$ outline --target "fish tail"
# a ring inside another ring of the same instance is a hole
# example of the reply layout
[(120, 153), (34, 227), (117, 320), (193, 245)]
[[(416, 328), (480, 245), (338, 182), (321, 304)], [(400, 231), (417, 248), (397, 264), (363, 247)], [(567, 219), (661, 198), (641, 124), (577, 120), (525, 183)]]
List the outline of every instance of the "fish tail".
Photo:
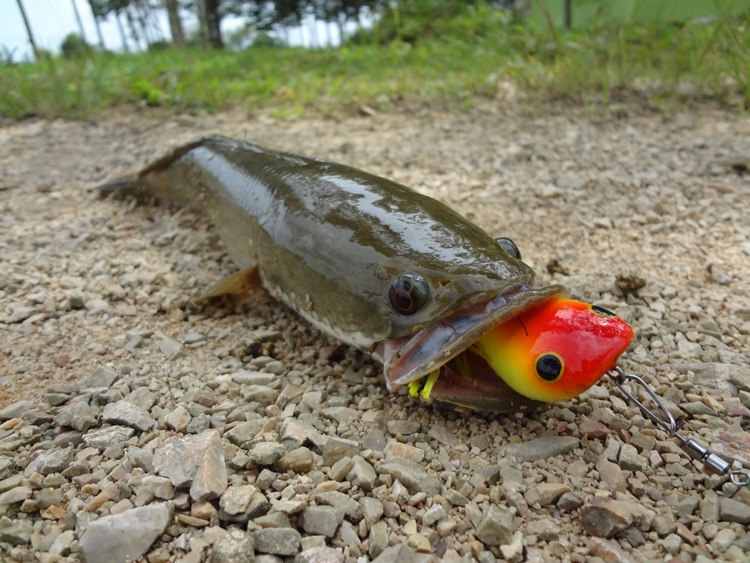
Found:
[(120, 198), (127, 196), (134, 196), (140, 198), (145, 198), (148, 194), (147, 187), (139, 175), (129, 175), (105, 183), (96, 187), (97, 191), (102, 198), (111, 195)]

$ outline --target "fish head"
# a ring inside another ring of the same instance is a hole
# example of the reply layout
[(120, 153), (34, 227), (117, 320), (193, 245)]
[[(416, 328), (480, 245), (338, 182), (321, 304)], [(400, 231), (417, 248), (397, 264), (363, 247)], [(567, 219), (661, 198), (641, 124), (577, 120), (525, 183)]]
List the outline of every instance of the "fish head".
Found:
[[(412, 394), (474, 410), (509, 412), (528, 410), (549, 402), (566, 400), (578, 395), (594, 384), (611, 368), (633, 339), (633, 332), (629, 325), (605, 309), (561, 297), (562, 287), (553, 286), (543, 288), (521, 287), (433, 324), (411, 337), (392, 342), (385, 364), (386, 381), (392, 390), (409, 383)], [(426, 381), (430, 387), (425, 394)]]

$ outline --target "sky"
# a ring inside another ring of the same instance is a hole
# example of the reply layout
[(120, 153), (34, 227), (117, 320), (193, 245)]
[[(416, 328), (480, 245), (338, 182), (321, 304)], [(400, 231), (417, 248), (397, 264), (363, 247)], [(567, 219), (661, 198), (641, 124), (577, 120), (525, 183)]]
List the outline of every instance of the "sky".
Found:
[[(37, 46), (57, 53), (64, 37), (70, 33), (80, 33), (73, 9), (72, 2), (76, 4), (82, 21), (87, 42), (97, 45), (98, 41), (91, 11), (86, 0), (22, 0)], [(12, 52), (14, 61), (27, 60), (31, 58), (31, 49), (18, 6), (17, 0), (0, 0), (0, 49), (3, 53), (7, 49)], [(100, 22), (106, 48), (115, 51), (122, 51), (122, 42), (114, 17)], [(299, 29), (290, 33), (290, 43), (297, 45), (307, 43), (309, 29)], [(165, 38), (170, 38), (166, 12), (160, 11), (158, 15), (160, 27)], [(242, 20), (228, 19), (222, 22), (222, 30), (226, 31), (241, 26)], [(323, 22), (318, 22), (318, 35), (322, 38), (328, 37)], [(183, 27), (188, 28), (196, 25), (194, 19), (183, 17)], [(331, 26), (334, 41), (338, 43), (338, 28)]]

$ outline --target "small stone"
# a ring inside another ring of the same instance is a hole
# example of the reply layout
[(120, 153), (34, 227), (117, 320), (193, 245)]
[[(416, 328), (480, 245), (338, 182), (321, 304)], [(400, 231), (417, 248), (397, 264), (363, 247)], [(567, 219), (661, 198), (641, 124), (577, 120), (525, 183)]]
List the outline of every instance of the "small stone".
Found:
[(509, 544), (513, 540), (513, 536), (516, 524), (514, 514), (511, 509), (502, 509), (492, 503), (489, 508), (484, 514), (476, 527), (476, 535), (479, 540), (488, 545), (496, 546)]
[(313, 469), (315, 461), (315, 455), (308, 447), (299, 447), (287, 453), (276, 462), (275, 466), (278, 471), (293, 471), (297, 473), (304, 472), (308, 472)]
[(299, 552), (301, 544), (301, 536), (299, 532), (292, 528), (266, 528), (253, 533), (256, 552), (264, 553), (283, 556), (290, 556), (295, 555)]
[(399, 442), (396, 440), (392, 439), (388, 441), (384, 450), (385, 459), (397, 458), (419, 462), (423, 461), (425, 454), (424, 450), (411, 445)]
[(59, 413), (54, 418), (55, 424), (61, 427), (69, 427), (84, 432), (98, 425), (98, 419), (99, 411), (98, 407), (91, 405), (84, 401), (76, 401), (60, 409)]
[(579, 425), (579, 429), (582, 435), (595, 439), (604, 439), (612, 432), (605, 424), (598, 420), (586, 420)]
[(320, 535), (330, 538), (333, 538), (344, 517), (345, 512), (332, 506), (311, 506), (302, 511), (299, 518), (300, 524), (307, 534)]
[(433, 506), (426, 510), (422, 517), (422, 524), (425, 526), (430, 526), (446, 516), (444, 508), (439, 504), (433, 504)]
[[(388, 530), (388, 524), (382, 520), (377, 522), (370, 528), (369, 539), (369, 548), (368, 552), (371, 558), (374, 560), (384, 552), (388, 546), (389, 541)], [(397, 559), (387, 559), (390, 561), (397, 561)]]
[(156, 331), (154, 335), (156, 338), (156, 343), (162, 353), (166, 355), (169, 360), (174, 360), (180, 357), (182, 345), (177, 341), (169, 337), (160, 331)]
[(648, 461), (644, 456), (640, 455), (635, 447), (629, 444), (623, 444), (620, 449), (618, 460), (618, 464), (622, 469), (634, 472), (640, 471), (643, 472), (647, 470), (648, 466)]
[(745, 525), (750, 524), (750, 505), (728, 498), (722, 498), (720, 506), (720, 514), (721, 520), (728, 522), (734, 522)]
[(377, 479), (377, 475), (371, 464), (370, 464), (360, 456), (357, 455), (352, 458), (352, 466), (347, 476), (347, 480), (356, 486), (363, 490), (368, 491), (372, 489)]
[(419, 422), (411, 420), (399, 420), (389, 419), (386, 424), (388, 430), (390, 434), (408, 436), (420, 432), (422, 427)]
[(153, 460), (154, 468), (157, 473), (169, 479), (175, 487), (183, 487), (190, 486), (190, 496), (195, 500), (208, 500), (219, 497), (229, 484), (221, 440), (216, 430), (208, 430), (198, 435), (172, 439), (164, 446), (155, 452)]
[(501, 545), (500, 550), (504, 559), (512, 563), (521, 561), (523, 557), (523, 533), (517, 530), (513, 535), (511, 540), (508, 545)]
[(0, 421), (5, 421), (16, 418), (20, 418), (26, 413), (36, 408), (37, 405), (34, 402), (26, 400), (20, 400), (0, 409)]
[(325, 408), (320, 411), (322, 416), (339, 423), (347, 421), (350, 419), (359, 415), (359, 411), (348, 407), (331, 407)]
[(0, 542), (5, 542), (12, 545), (23, 545), (30, 542), (32, 531), (32, 520), (11, 520), (5, 516), (0, 516)]
[(27, 319), (36, 313), (37, 309), (35, 307), (15, 306), (11, 308), (11, 314), (6, 321), (8, 324), (12, 324), (21, 322)]
[(325, 546), (319, 546), (306, 549), (298, 554), (294, 559), (294, 563), (344, 563), (345, 557), (341, 549), (337, 549)]
[(239, 486), (230, 486), (222, 493), (220, 501), (220, 510), (219, 515), (222, 520), (229, 520), (239, 522), (245, 522), (249, 520), (265, 514), (270, 510), (270, 504), (262, 492), (253, 485), (243, 485)]
[(254, 371), (240, 370), (231, 374), (231, 377), (235, 383), (242, 385), (267, 385), (273, 382), (277, 378), (276, 374)]
[(235, 528), (229, 528), (224, 535), (213, 542), (210, 559), (211, 563), (244, 563), (254, 559), (254, 543), (252, 537), (245, 531)]
[(379, 499), (371, 497), (362, 497), (358, 503), (363, 517), (368, 526), (372, 526), (373, 524), (381, 519), (384, 513), (384, 505)]
[(283, 445), (277, 442), (260, 442), (251, 447), (248, 453), (249, 460), (257, 466), (270, 466), (277, 462), (287, 451)]
[(335, 437), (330, 437), (323, 446), (322, 453), (324, 464), (328, 466), (332, 466), (341, 459), (347, 457), (351, 458), (359, 454), (359, 445), (356, 441)]
[(51, 554), (65, 557), (70, 555), (72, 543), (75, 539), (75, 532), (72, 530), (68, 530), (61, 533), (51, 544), (48, 551)]
[(436, 440), (441, 444), (447, 446), (453, 446), (458, 443), (458, 439), (456, 435), (446, 427), (442, 425), (432, 425), (428, 431), (428, 435)]
[(168, 427), (178, 432), (183, 433), (185, 432), (189, 423), (190, 423), (191, 417), (188, 411), (182, 406), (178, 406), (166, 416), (164, 420)]
[(618, 465), (606, 459), (605, 455), (601, 455), (598, 460), (596, 466), (598, 472), (601, 480), (607, 485), (607, 489), (612, 492), (624, 492), (626, 489), (626, 483), (624, 475), (622, 471)]
[(32, 489), (28, 486), (17, 486), (0, 494), (0, 506), (8, 505), (24, 501), (32, 496)]
[[(337, 491), (327, 491), (316, 494), (312, 499), (318, 504), (331, 506), (345, 513), (346, 516), (355, 521), (362, 519), (363, 513), (359, 503), (348, 495)], [(381, 514), (382, 512), (382, 504), (381, 506)]]
[(102, 417), (104, 421), (116, 424), (120, 424), (134, 428), (142, 432), (146, 431), (156, 426), (156, 422), (146, 410), (124, 400), (121, 400), (114, 403), (107, 404), (102, 412)]
[(24, 475), (28, 477), (34, 473), (38, 473), (42, 475), (48, 475), (52, 473), (61, 473), (72, 462), (73, 454), (73, 447), (67, 448), (55, 448), (48, 450), (42, 450), (29, 462), (24, 471)]
[(339, 482), (344, 480), (351, 469), (353, 463), (352, 459), (348, 457), (344, 457), (336, 462), (330, 469), (330, 478), (334, 480)]
[(609, 537), (627, 528), (633, 523), (635, 518), (641, 511), (640, 507), (631, 502), (610, 500), (597, 497), (593, 497), (581, 510), (581, 523), (586, 532), (597, 537)]
[(567, 453), (578, 447), (580, 443), (577, 438), (569, 436), (553, 436), (549, 437), (536, 438), (528, 441), (501, 446), (499, 450), (507, 456), (516, 457), (523, 461), (535, 461)]
[(259, 421), (251, 421), (241, 422), (233, 427), (232, 429), (224, 433), (224, 437), (228, 439), (232, 443), (240, 447), (244, 447), (261, 431), (261, 425)]
[(121, 444), (127, 441), (135, 433), (133, 429), (125, 426), (109, 426), (89, 431), (82, 438), (85, 445), (102, 451), (111, 445), (116, 444)]
[(158, 537), (162, 535), (171, 520), (172, 512), (167, 504), (162, 503), (132, 509), (120, 514), (103, 517), (90, 523), (78, 543), (78, 553), (83, 563), (108, 563), (116, 561), (136, 560), (144, 554)]
[(174, 497), (174, 488), (171, 482), (168, 478), (154, 475), (145, 475), (141, 480), (141, 486), (148, 490), (156, 499), (169, 500)]
[(413, 461), (394, 458), (381, 463), (378, 468), (380, 472), (389, 474), (406, 486), (410, 493), (424, 492), (431, 497), (438, 494), (442, 491), (442, 484), (438, 478), (427, 473), (423, 466)]
[(541, 483), (530, 488), (526, 493), (524, 497), (529, 506), (533, 506), (537, 504), (540, 506), (546, 506), (554, 503), (565, 493), (570, 492), (571, 488), (567, 485), (559, 483)]
[(81, 389), (98, 388), (110, 388), (112, 385), (118, 378), (117, 374), (110, 369), (104, 366), (97, 366), (92, 373), (87, 376), (81, 383)]
[(244, 399), (249, 402), (257, 402), (265, 407), (275, 403), (279, 395), (279, 391), (270, 387), (263, 385), (249, 385), (244, 387), (242, 393)]

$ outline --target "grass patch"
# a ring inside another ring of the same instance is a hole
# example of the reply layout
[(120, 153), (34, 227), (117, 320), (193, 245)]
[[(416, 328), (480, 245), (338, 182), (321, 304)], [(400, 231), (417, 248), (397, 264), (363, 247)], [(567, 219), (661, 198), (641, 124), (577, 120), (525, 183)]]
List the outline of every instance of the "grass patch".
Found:
[(348, 111), (366, 104), (377, 107), (406, 100), (436, 102), (449, 105), (468, 105), (478, 98), (492, 98), (509, 89), (542, 102), (561, 99), (575, 103), (606, 103), (632, 92), (657, 107), (709, 99), (740, 110), (750, 108), (750, 18), (684, 24), (644, 23), (585, 31), (565, 32), (511, 22), (506, 17), (488, 17), (483, 8), (471, 16), (462, 15), (455, 25), (428, 34), (404, 37), (398, 29), (385, 45), (381, 39), (368, 41), (366, 37), (337, 49), (307, 50), (298, 48), (254, 47), (241, 52), (201, 50), (176, 51), (168, 50), (129, 55), (98, 53), (75, 61), (55, 58), (38, 63), (0, 66), (0, 116), (14, 118), (33, 116), (86, 118), (116, 106), (152, 106), (175, 112), (209, 112), (238, 107), (250, 112), (270, 109), (282, 115), (298, 115), (309, 110), (328, 112)]

